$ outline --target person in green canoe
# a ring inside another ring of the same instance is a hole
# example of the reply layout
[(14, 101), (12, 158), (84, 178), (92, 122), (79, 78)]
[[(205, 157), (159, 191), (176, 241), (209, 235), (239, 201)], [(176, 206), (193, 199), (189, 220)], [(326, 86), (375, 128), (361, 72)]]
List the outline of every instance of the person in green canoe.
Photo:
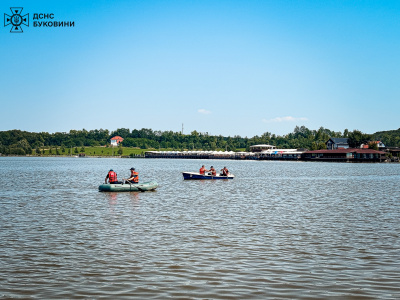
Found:
[(135, 184), (139, 183), (139, 173), (134, 170), (136, 169), (132, 167), (130, 170), (131, 172), (130, 178), (129, 178), (126, 180), (128, 183)]
[(107, 184), (107, 178), (109, 182), (111, 184), (118, 184), (122, 183), (118, 181), (117, 178), (117, 173), (111, 169), (110, 170), (107, 175), (105, 179), (105, 184)]

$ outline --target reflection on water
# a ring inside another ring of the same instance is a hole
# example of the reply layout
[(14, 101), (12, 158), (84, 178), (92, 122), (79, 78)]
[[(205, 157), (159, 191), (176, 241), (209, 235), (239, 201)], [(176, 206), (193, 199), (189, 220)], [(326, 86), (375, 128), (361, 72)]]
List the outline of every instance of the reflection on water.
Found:
[(124, 193), (110, 192), (106, 192), (108, 193), (104, 193), (106, 198), (108, 199), (109, 206), (110, 210), (110, 212), (114, 212), (114, 206), (115, 208), (118, 204), (118, 197), (124, 201), (128, 199), (129, 199), (132, 209), (139, 209), (140, 197), (140, 193), (142, 192), (130, 192)]
[[(151, 298), (252, 299), (281, 298), (323, 299), (327, 298), (400, 299), (400, 187), (400, 165), (388, 164), (349, 164), (281, 162), (138, 159), (4, 158), (0, 159), (0, 171), (8, 176), (8, 181), (0, 183), (0, 262), (0, 297), (7, 298)], [(103, 182), (107, 171), (112, 167), (122, 177), (133, 166), (138, 170), (143, 181), (157, 180), (160, 186), (155, 192), (105, 193), (98, 192), (98, 185)], [(197, 171), (202, 164), (213, 165), (218, 169), (226, 165), (236, 176), (235, 180), (201, 181), (183, 181), (181, 171)]]

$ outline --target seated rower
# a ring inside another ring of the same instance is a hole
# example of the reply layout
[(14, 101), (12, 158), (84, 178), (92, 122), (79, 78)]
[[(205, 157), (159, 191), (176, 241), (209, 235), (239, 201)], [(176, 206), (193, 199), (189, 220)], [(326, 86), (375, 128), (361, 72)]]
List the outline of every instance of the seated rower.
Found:
[(126, 179), (127, 183), (135, 184), (139, 183), (139, 176), (138, 172), (135, 171), (135, 168), (132, 167), (130, 170), (131, 172), (130, 178)]
[(209, 171), (210, 173), (209, 174), (213, 176), (216, 176), (216, 171), (213, 166), (211, 166)]
[(221, 168), (221, 172), (220, 175), (223, 176), (228, 176), (229, 174), (229, 172), (227, 168), (225, 166), (222, 170)]
[(122, 183), (117, 180), (117, 174), (118, 173), (114, 172), (111, 168), (107, 175), (105, 179), (105, 184), (107, 184), (107, 178), (109, 182), (111, 184), (120, 184)]
[(209, 171), (205, 168), (205, 167), (203, 164), (199, 171), (200, 174), (202, 175), (206, 174), (204, 173)]

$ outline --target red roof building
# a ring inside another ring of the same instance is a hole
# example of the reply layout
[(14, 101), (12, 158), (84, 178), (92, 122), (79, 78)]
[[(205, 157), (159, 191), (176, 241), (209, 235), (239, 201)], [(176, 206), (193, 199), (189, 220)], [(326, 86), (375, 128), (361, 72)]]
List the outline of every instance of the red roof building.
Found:
[(384, 146), (383, 142), (379, 141), (372, 141), (367, 144), (361, 144), (360, 148), (367, 149), (369, 148), (369, 144), (368, 146), (369, 143), (377, 144), (378, 148), (385, 148), (385, 144)]
[(306, 160), (325, 161), (360, 161), (379, 162), (383, 161), (386, 157), (385, 156), (386, 152), (369, 149), (350, 148), (346, 149), (324, 150), (320, 150), (306, 151), (303, 155)]
[(117, 146), (124, 140), (123, 138), (119, 136), (114, 136), (116, 137), (111, 138), (111, 146)]

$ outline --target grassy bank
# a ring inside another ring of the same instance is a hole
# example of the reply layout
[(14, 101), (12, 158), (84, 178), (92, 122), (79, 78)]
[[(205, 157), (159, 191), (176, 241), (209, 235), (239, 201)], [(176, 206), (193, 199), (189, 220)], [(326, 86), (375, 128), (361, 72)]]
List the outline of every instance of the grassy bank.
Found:
[[(81, 147), (65, 148), (63, 149), (59, 147), (48, 147), (40, 148), (40, 153), (36, 153), (36, 151), (34, 148), (32, 155), (49, 156), (59, 155), (60, 156), (76, 156), (83, 153), (87, 156), (99, 156), (103, 157), (122, 156), (134, 156), (143, 155), (147, 151), (178, 151), (175, 149), (170, 148), (166, 149), (157, 149), (151, 148), (147, 149), (143, 149), (131, 147), (124, 147), (120, 148), (116, 147), (104, 147), (96, 146), (94, 147)], [(245, 151), (245, 149), (237, 149), (237, 151)], [(217, 151), (226, 151), (223, 149), (217, 149)], [(118, 151), (121, 149), (122, 150), (122, 154)], [(190, 149), (183, 149), (186, 150), (192, 150)]]
[(41, 148), (39, 155), (34, 149), (32, 155), (51, 156), (57, 155), (64, 156), (75, 156), (83, 153), (87, 156), (102, 156), (106, 157), (117, 156), (130, 156), (131, 154), (136, 155), (144, 155), (144, 152), (148, 149), (143, 149), (123, 147), (121, 149), (123, 154), (119, 153), (119, 148), (115, 147), (89, 147), (65, 148), (65, 149), (53, 147), (51, 148)]

